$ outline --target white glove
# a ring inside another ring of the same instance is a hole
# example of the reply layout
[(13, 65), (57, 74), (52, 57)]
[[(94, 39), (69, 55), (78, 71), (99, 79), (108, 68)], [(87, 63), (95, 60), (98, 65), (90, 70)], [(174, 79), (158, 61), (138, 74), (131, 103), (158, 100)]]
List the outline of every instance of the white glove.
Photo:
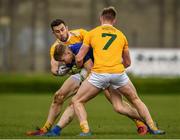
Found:
[(70, 68), (65, 65), (60, 65), (57, 71), (57, 75), (59, 76), (63, 76), (63, 75), (67, 74), (70, 69)]

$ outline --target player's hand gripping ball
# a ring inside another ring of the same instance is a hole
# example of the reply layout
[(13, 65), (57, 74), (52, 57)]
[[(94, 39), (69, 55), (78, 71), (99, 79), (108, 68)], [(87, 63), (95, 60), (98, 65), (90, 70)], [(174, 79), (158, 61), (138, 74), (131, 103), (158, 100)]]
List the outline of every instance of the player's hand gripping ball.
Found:
[(70, 69), (70, 68), (65, 65), (66, 64), (61, 64), (58, 69), (57, 72), (58, 75), (61, 76), (62, 76), (68, 73)]

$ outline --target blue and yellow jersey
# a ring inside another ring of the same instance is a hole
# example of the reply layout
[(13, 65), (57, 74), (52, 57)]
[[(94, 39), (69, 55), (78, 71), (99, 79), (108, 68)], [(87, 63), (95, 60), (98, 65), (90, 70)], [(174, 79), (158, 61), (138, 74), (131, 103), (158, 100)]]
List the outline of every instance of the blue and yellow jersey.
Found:
[(123, 64), (122, 63), (122, 52), (127, 49), (128, 49), (128, 43), (126, 38), (124, 34), (120, 31), (114, 27), (110, 25), (101, 25), (103, 26), (99, 26), (87, 33), (84, 39), (83, 44), (83, 45), (87, 46), (91, 46), (93, 49), (94, 61), (94, 65), (92, 71), (99, 73), (120, 73), (124, 71), (125, 69)]
[(87, 33), (87, 31), (83, 29), (75, 29), (77, 30), (73, 30), (69, 31), (70, 35), (69, 33), (69, 37), (67, 41), (66, 42), (62, 42), (58, 39), (53, 43), (50, 49), (50, 53), (51, 59), (53, 57), (54, 53), (54, 52), (56, 45), (61, 44), (65, 45), (66, 46), (78, 43), (82, 43), (86, 33)]
[[(82, 45), (82, 43), (75, 43), (77, 44), (70, 45), (68, 46), (70, 50), (71, 50), (74, 55), (77, 55)], [(83, 64), (86, 63), (90, 58), (93, 62), (94, 61), (93, 52), (92, 48), (90, 48), (88, 52), (84, 58), (83, 60)], [(72, 63), (67, 65), (69, 67), (73, 67), (71, 66), (76, 65), (76, 64), (74, 59)]]

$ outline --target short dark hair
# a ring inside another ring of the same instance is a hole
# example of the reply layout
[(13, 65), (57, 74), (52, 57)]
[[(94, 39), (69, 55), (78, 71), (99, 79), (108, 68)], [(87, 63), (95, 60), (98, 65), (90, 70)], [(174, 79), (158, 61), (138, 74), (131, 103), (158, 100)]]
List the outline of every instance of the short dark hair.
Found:
[(54, 58), (56, 61), (60, 61), (63, 54), (64, 54), (66, 48), (67, 47), (61, 44), (59, 44), (55, 46), (54, 54)]
[(107, 20), (114, 20), (116, 17), (116, 13), (117, 13), (114, 7), (110, 6), (111, 7), (104, 8), (101, 14), (102, 17)]
[(51, 24), (51, 28), (53, 31), (53, 27), (56, 26), (61, 25), (59, 24), (64, 24), (66, 26), (65, 22), (63, 20), (59, 19), (56, 19), (52, 21)]

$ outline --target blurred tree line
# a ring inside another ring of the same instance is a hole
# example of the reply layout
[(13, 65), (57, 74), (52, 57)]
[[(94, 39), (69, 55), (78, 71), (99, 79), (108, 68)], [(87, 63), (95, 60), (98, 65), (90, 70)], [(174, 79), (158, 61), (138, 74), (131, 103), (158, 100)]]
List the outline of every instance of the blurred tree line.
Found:
[(104, 7), (113, 5), (116, 8), (118, 13), (116, 26), (122, 30), (126, 35), (129, 41), (129, 45), (133, 47), (149, 47), (176, 48), (180, 47), (180, 40), (178, 40), (178, 36), (180, 36), (180, 1), (178, 0), (83, 0), (85, 1), (79, 0), (0, 0), (0, 72), (45, 72), (49, 71), (50, 64), (49, 53), (50, 46), (53, 42), (54, 38), (51, 32), (50, 24), (53, 19), (60, 18), (64, 19), (67, 22), (69, 29), (82, 28), (89, 30), (99, 24), (98, 17), (101, 10)]

